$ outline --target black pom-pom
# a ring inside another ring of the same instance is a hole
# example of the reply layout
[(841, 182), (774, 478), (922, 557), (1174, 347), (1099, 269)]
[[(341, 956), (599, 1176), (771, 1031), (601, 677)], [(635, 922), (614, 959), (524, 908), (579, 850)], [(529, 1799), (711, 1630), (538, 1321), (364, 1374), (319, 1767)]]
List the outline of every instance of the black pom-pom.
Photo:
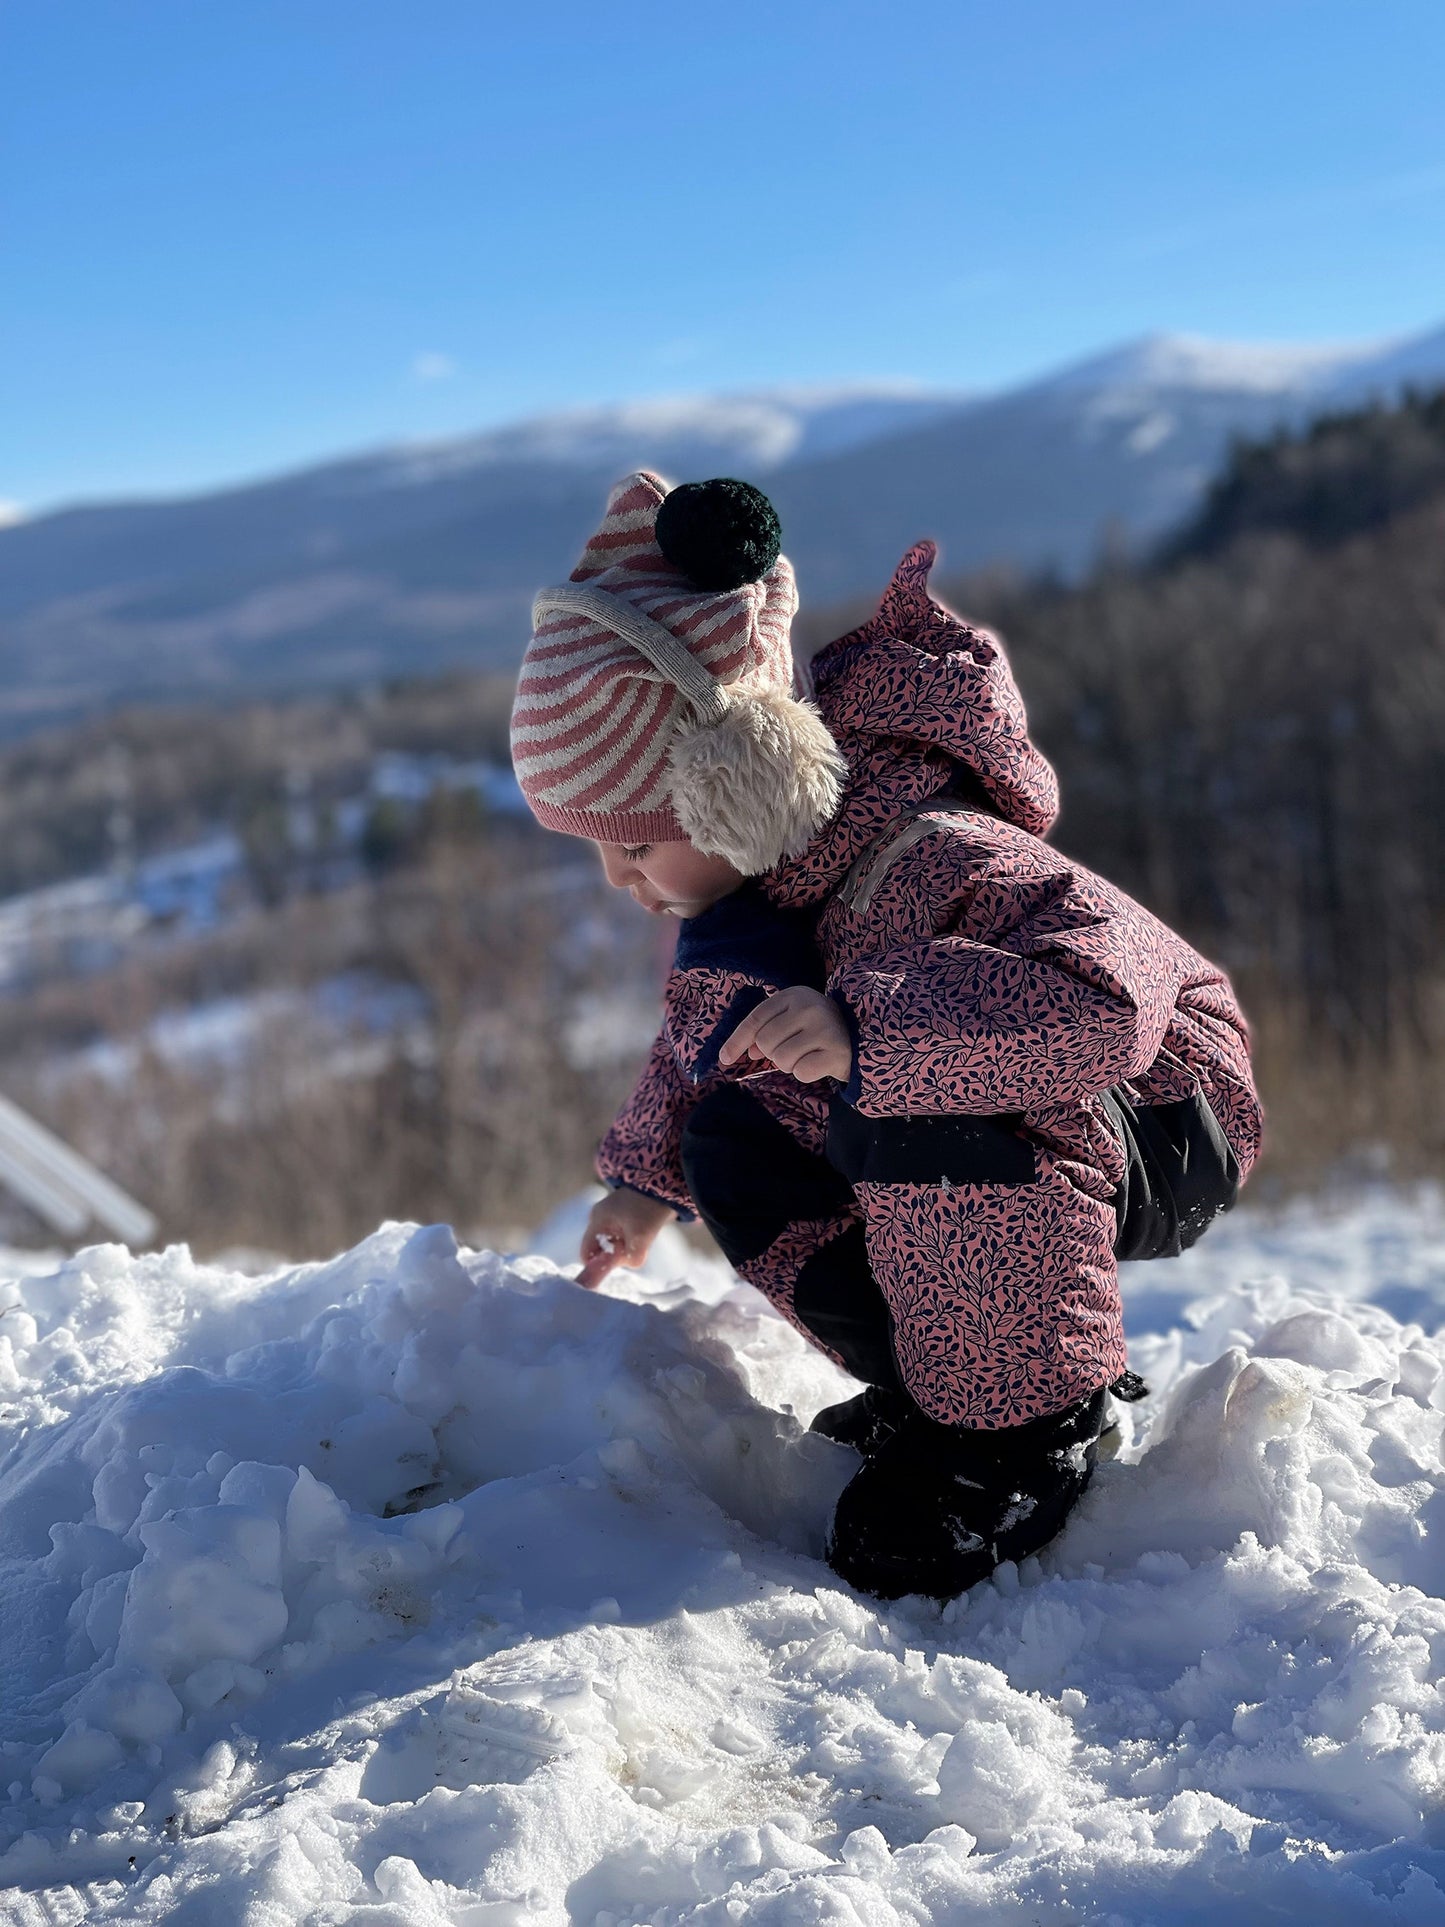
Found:
[(758, 488), (733, 478), (721, 478), (678, 486), (667, 495), (657, 511), (655, 537), (664, 557), (702, 590), (726, 591), (760, 579), (773, 566), (781, 549), (781, 527), (774, 506)]

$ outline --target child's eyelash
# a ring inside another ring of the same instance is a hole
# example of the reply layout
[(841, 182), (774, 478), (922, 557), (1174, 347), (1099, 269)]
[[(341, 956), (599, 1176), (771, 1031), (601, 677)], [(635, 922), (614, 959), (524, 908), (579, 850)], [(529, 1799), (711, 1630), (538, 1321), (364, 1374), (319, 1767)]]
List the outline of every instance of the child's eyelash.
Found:
[(624, 846), (623, 853), (626, 860), (637, 861), (647, 854), (650, 849), (650, 843), (630, 848)]

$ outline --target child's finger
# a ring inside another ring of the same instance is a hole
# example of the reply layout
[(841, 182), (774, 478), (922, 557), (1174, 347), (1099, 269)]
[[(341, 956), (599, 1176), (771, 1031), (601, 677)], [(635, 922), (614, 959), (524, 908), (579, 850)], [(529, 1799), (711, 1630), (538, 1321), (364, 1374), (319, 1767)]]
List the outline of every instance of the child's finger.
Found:
[(575, 1280), (578, 1285), (585, 1289), (595, 1289), (607, 1277), (617, 1264), (617, 1258), (613, 1253), (600, 1252), (583, 1262)]
[(748, 1053), (757, 1058), (766, 1058), (771, 1054), (762, 1041), (762, 1033), (777, 1041), (771, 1026), (784, 1025), (790, 1017), (795, 1023), (806, 1019), (806, 1011), (799, 1011), (789, 988), (772, 993), (744, 1017), (722, 1046), (719, 1055), (719, 1063), (727, 1066)]
[(761, 1015), (768, 1007), (769, 1000), (747, 1014), (723, 1043), (719, 1052), (719, 1063), (725, 1066), (731, 1064), (744, 1055), (752, 1044)]
[(593, 1232), (584, 1238), (580, 1256), (582, 1265), (575, 1281), (587, 1289), (595, 1288), (620, 1262), (626, 1262), (626, 1240), (616, 1231), (603, 1230)]
[(595, 1216), (584, 1232), (579, 1252), (581, 1268), (576, 1281), (590, 1289), (610, 1272), (624, 1257), (627, 1239), (620, 1227), (606, 1222), (598, 1223)]
[(808, 1010), (784, 1008), (758, 1024), (753, 1040), (753, 1046), (756, 1052), (776, 1062), (781, 1054), (786, 1054), (788, 1045), (800, 1045), (809, 1040), (816, 1028), (814, 1014)]

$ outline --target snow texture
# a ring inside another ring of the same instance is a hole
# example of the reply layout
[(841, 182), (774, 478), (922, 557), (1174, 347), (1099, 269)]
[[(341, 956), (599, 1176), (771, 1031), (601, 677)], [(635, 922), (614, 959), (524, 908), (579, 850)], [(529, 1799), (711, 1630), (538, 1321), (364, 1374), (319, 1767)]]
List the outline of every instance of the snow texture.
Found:
[(515, 463), (620, 472), (637, 463), (639, 449), (653, 450), (652, 462), (668, 471), (732, 465), (765, 474), (787, 461), (835, 453), (944, 415), (965, 402), (961, 392), (928, 390), (909, 382), (875, 382), (821, 386), (799, 386), (724, 395), (673, 395), (563, 411), (502, 426), (478, 435), (405, 445), (334, 469), (350, 488), (404, 488)]
[(334, 1262), (248, 1278), (171, 1251), (140, 1259), (100, 1246), (41, 1276), (9, 1263), (0, 1282), (0, 1554), (4, 1633), (0, 1919), (177, 1922), (182, 1927), (510, 1927), (514, 1923), (1190, 1923), (1298, 1921), (1436, 1927), (1445, 1919), (1445, 1576), (1442, 1572), (1445, 1222), (1439, 1201), (1378, 1195), (1341, 1218), (1230, 1219), (1188, 1258), (1131, 1279), (1136, 1360), (1155, 1385), (1059, 1541), (944, 1609), (916, 1599), (885, 1609), (842, 1588), (818, 1558), (831, 1503), (857, 1460), (802, 1428), (847, 1383), (750, 1292), (668, 1233), (649, 1271), (584, 1294), (556, 1266), (574, 1250), (580, 1203), (544, 1229), (528, 1258), (459, 1251), (447, 1229), (388, 1226)]

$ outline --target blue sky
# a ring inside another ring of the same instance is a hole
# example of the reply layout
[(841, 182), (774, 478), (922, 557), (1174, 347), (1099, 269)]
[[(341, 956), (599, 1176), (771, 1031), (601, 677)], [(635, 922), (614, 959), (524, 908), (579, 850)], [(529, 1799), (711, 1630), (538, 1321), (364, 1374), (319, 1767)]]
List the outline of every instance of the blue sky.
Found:
[(965, 0), (896, 6), (733, 0), (726, 6), (458, 0), (0, 0), (0, 497), (36, 509), (72, 499), (190, 490), (396, 439), (451, 434), (559, 406), (661, 393), (890, 376), (946, 387), (995, 387), (1158, 327), (1250, 339), (1334, 341), (1411, 332), (1445, 320), (1445, 11), (1436, 0)]

